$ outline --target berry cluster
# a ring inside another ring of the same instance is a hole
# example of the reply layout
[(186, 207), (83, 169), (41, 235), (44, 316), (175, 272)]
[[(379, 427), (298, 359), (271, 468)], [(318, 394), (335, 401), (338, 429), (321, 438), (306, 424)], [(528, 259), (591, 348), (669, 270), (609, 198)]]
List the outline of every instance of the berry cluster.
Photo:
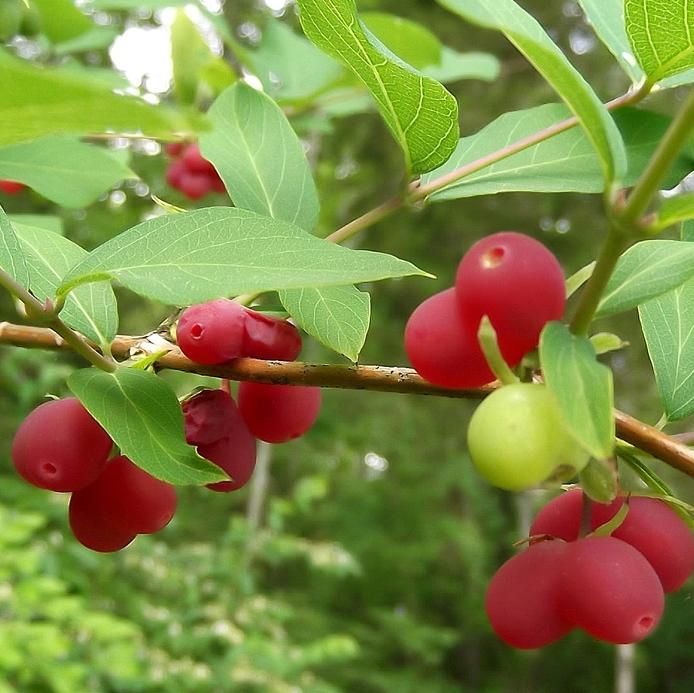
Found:
[(166, 171), (166, 179), (170, 186), (180, 191), (191, 200), (198, 200), (213, 192), (224, 193), (226, 189), (214, 166), (201, 155), (198, 145), (194, 143), (186, 145), (179, 143), (171, 143), (166, 146), (166, 152), (173, 158)]
[(75, 398), (47, 401), (38, 407), (23, 421), (14, 438), (12, 449), (13, 462), (19, 474), (33, 486), (58, 492), (71, 492), (69, 511), (70, 526), (77, 540), (89, 549), (102, 552), (116, 551), (128, 545), (137, 535), (157, 532), (169, 523), (176, 509), (176, 493), (174, 487), (153, 477), (122, 456), (108, 460), (112, 445), (110, 437)]
[(434, 295), (422, 303), (412, 314), (405, 329), (405, 347), (412, 365), (423, 378), (437, 385), (454, 388), (475, 388), (491, 382), (495, 379), (477, 339), (482, 316), (488, 316), (496, 332), (500, 351), (509, 366), (516, 366), (525, 354), (537, 347), (542, 329), (547, 322), (561, 317), (565, 303), (565, 289), (562, 269), (555, 257), (541, 244), (530, 237), (513, 232), (500, 232), (487, 237), (474, 244), (461, 260), (457, 271), (455, 287)]
[(17, 182), (8, 180), (0, 180), (0, 190), (9, 195), (13, 195), (17, 194), (22, 191), (26, 187), (21, 183)]
[(496, 572), (487, 591), (485, 605), (492, 628), (503, 641), (516, 648), (527, 649), (542, 647), (556, 641), (577, 626), (598, 639), (613, 643), (634, 643), (649, 635), (657, 626), (664, 609), (664, 594), (679, 589), (694, 570), (694, 538), (685, 522), (664, 501), (643, 497), (619, 498), (610, 504), (592, 503), (589, 509), (591, 529), (595, 530), (613, 518), (626, 502), (629, 509), (622, 523), (608, 536), (591, 535), (580, 538), (580, 528), (583, 511), (583, 494), (579, 488), (559, 496), (540, 511), (530, 529), (531, 543), (526, 549), (509, 560)]

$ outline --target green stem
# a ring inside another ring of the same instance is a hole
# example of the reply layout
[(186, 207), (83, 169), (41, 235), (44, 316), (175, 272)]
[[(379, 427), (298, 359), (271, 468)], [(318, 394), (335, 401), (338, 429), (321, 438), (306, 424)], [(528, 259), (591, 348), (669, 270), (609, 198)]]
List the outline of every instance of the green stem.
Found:
[(502, 355), (498, 344), (496, 332), (488, 316), (484, 315), (481, 320), (477, 335), (481, 349), (490, 368), (496, 377), (505, 385), (514, 384), (520, 382), (518, 378), (508, 365)]
[(678, 155), (685, 146), (690, 135), (694, 128), (694, 88), (671, 124), (631, 193), (623, 209), (617, 218), (620, 224), (627, 228), (635, 226), (647, 209), (654, 195), (659, 191), (661, 183), (669, 171)]
[(592, 274), (581, 295), (579, 303), (570, 325), (572, 333), (583, 336), (587, 333), (605, 288), (612, 274), (619, 257), (631, 243), (631, 239), (618, 231), (615, 226), (611, 226)]
[(73, 350), (95, 366), (107, 372), (112, 372), (116, 370), (115, 361), (104, 357), (93, 348), (78, 334), (66, 325), (58, 316), (55, 306), (42, 303), (5, 271), (0, 269), (0, 286), (6, 289), (11, 294), (22, 302), (26, 308), (28, 317), (37, 323), (48, 326), (60, 336)]

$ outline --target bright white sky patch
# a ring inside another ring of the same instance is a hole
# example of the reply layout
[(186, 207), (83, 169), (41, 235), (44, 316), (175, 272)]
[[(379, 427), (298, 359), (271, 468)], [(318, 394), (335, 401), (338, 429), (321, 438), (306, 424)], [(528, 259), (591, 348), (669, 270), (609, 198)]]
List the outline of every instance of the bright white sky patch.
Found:
[(110, 49), (110, 56), (115, 68), (124, 73), (129, 82), (135, 86), (142, 87), (148, 92), (158, 94), (166, 92), (170, 87), (173, 75), (173, 67), (171, 58), (170, 37), (170, 28), (166, 26), (156, 28), (146, 27), (133, 27), (126, 29), (124, 33), (116, 38)]

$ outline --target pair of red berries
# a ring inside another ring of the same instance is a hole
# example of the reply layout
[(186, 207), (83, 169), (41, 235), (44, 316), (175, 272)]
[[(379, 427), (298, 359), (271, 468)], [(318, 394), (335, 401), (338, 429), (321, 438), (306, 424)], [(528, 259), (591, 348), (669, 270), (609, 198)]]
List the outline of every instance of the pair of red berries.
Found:
[(591, 503), (591, 528), (596, 529), (614, 517), (624, 503), (628, 502), (628, 512), (622, 523), (608, 536), (579, 537), (584, 494), (578, 488), (558, 497), (540, 511), (530, 529), (530, 536), (542, 537), (503, 565), (494, 576), (487, 591), (485, 603), (490, 622), (497, 635), (508, 644), (523, 649), (542, 647), (559, 639), (577, 626), (594, 637), (613, 643), (634, 643), (649, 635), (657, 626), (664, 608), (664, 594), (679, 589), (694, 570), (694, 537), (685, 522), (663, 501), (644, 497), (620, 498), (610, 504)]
[(126, 546), (139, 534), (155, 533), (167, 525), (174, 515), (177, 500), (174, 486), (153, 477), (122, 456), (107, 460), (113, 446), (110, 437), (75, 397), (45, 402), (30, 413), (20, 426), (13, 441), (12, 458), (18, 473), (34, 486), (58, 492), (71, 492), (69, 511), (70, 526), (77, 540), (89, 549), (102, 552), (116, 551)]
[(7, 180), (0, 180), (0, 190), (4, 192), (9, 195), (19, 194), (18, 193), (25, 189), (25, 186), (21, 183), (13, 181)]
[(565, 304), (565, 287), (562, 269), (555, 257), (541, 244), (530, 237), (514, 232), (500, 232), (485, 238), (474, 244), (461, 260), (457, 271), (455, 287), (434, 295), (418, 306), (409, 319), (405, 331), (405, 347), (412, 365), (423, 378), (436, 385), (454, 388), (473, 388), (492, 382), (495, 378), (486, 361), (478, 340), (478, 332), (482, 316), (488, 316), (496, 332), (500, 351), (509, 366), (516, 366), (524, 355), (537, 347), (541, 331), (547, 322), (561, 318)]
[(180, 143), (171, 143), (166, 146), (166, 152), (175, 159), (167, 166), (166, 178), (169, 185), (180, 191), (191, 200), (198, 200), (213, 192), (220, 193), (227, 192), (224, 184), (213, 165), (202, 157), (198, 145), (194, 143), (187, 145)]
[[(289, 322), (272, 318), (247, 308), (229, 299), (220, 299), (190, 307), (181, 314), (176, 330), (176, 338), (181, 351), (194, 362), (202, 364), (222, 364), (241, 357), (291, 361), (298, 357), (302, 344), (298, 329)], [(238, 411), (253, 437), (271, 443), (281, 443), (301, 436), (311, 428), (320, 411), (321, 397), (320, 389), (316, 387), (257, 383), (245, 381), (238, 386)], [(200, 455), (208, 456), (199, 448)]]

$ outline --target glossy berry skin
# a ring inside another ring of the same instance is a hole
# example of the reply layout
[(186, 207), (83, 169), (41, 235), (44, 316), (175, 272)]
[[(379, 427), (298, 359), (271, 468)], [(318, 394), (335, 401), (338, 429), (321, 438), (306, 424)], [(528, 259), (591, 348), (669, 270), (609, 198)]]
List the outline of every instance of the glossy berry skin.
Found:
[(464, 322), (458, 309), (455, 289), (449, 289), (432, 296), (419, 305), (411, 315), (406, 325), (404, 337), (405, 348), (411, 364), (424, 379), (436, 385), (453, 388), (471, 388), (480, 386), (493, 381), (495, 377), (488, 365), (479, 345), (475, 327)]
[[(657, 499), (642, 497), (630, 497), (629, 510), (621, 525), (612, 532), (612, 536), (628, 543), (644, 555), (656, 572), (666, 593), (677, 591), (694, 571), (694, 535), (679, 515), (666, 503)], [(572, 542), (578, 537), (582, 510), (582, 494), (580, 489), (574, 489), (559, 496), (542, 508), (531, 525), (530, 534), (550, 534)], [(626, 500), (619, 498), (610, 504), (591, 503), (591, 529), (593, 530), (609, 521), (619, 510)]]
[(99, 512), (94, 519), (95, 526), (100, 520), (102, 528), (115, 529), (119, 537), (129, 534), (147, 534), (156, 532), (164, 528), (172, 519), (176, 509), (177, 501), (175, 487), (154, 477), (135, 465), (126, 456), (120, 456), (111, 460), (102, 474), (89, 486), (73, 494), (70, 501), (71, 513), (74, 505), (76, 514), (88, 514), (90, 509), (99, 508)]
[(504, 563), (494, 575), (488, 587), (485, 599), (485, 608), (491, 625), (498, 637), (511, 646), (522, 649), (529, 649), (542, 647), (558, 640), (573, 629), (573, 624), (565, 619), (559, 609), (559, 582), (562, 560), (568, 544), (561, 541), (543, 541), (530, 546)]
[(318, 416), (321, 404), (321, 395), (320, 388), (307, 386), (297, 386), (242, 382), (239, 387), (238, 396), (239, 410), (250, 431), (256, 438), (271, 443), (281, 443), (302, 436), (311, 428)]
[(182, 403), (182, 409), (184, 416), (186, 440), (190, 445), (201, 445), (213, 443), (227, 435), (228, 431), (228, 420), (238, 415), (236, 406), (231, 396), (222, 389), (204, 389)]
[(20, 193), (25, 187), (22, 183), (6, 180), (0, 180), (0, 190), (7, 194), (12, 195)]
[(44, 402), (26, 417), (15, 434), (12, 449), (12, 459), (19, 474), (30, 483), (40, 488), (61, 492), (77, 491), (93, 482), (105, 467), (113, 443), (107, 433), (91, 416), (75, 397)]
[(245, 334), (243, 346), (243, 355), (254, 358), (287, 361), (294, 361), (298, 356), (302, 347), (302, 341), (298, 329), (292, 324), (286, 321), (274, 319), (259, 312), (246, 309)]
[(73, 535), (82, 545), (91, 550), (104, 553), (120, 551), (136, 538), (137, 533), (128, 529), (115, 525), (109, 513), (98, 495), (90, 493), (78, 492), (71, 497), (69, 508), (69, 522)]
[(228, 299), (220, 299), (193, 306), (185, 310), (180, 317), (176, 331), (177, 343), (183, 353), (194, 362), (201, 364), (220, 364), (244, 355), (246, 310), (242, 305)]
[(580, 471), (588, 461), (588, 456), (572, 441), (561, 420), (557, 404), (545, 386), (540, 384), (518, 383), (504, 386), (492, 393), (479, 405), (470, 422), (468, 432), (468, 445), (471, 458), (479, 473), (493, 485), (508, 490), (521, 490), (538, 485), (564, 468)]
[(459, 306), (465, 319), (477, 325), (486, 313), (496, 331), (500, 349), (508, 360), (517, 362), (523, 355), (537, 347), (541, 331), (547, 322), (561, 318), (565, 305), (565, 285), (562, 269), (553, 254), (534, 238), (513, 232), (500, 232), (484, 238), (473, 245), (461, 260), (456, 274), (456, 292)]
[(560, 611), (566, 619), (582, 628), (595, 638), (617, 644), (635, 643), (650, 634), (658, 624), (664, 608), (664, 595), (660, 581), (652, 567), (640, 552), (625, 542), (613, 537), (588, 537), (569, 544), (561, 563), (559, 590)]

